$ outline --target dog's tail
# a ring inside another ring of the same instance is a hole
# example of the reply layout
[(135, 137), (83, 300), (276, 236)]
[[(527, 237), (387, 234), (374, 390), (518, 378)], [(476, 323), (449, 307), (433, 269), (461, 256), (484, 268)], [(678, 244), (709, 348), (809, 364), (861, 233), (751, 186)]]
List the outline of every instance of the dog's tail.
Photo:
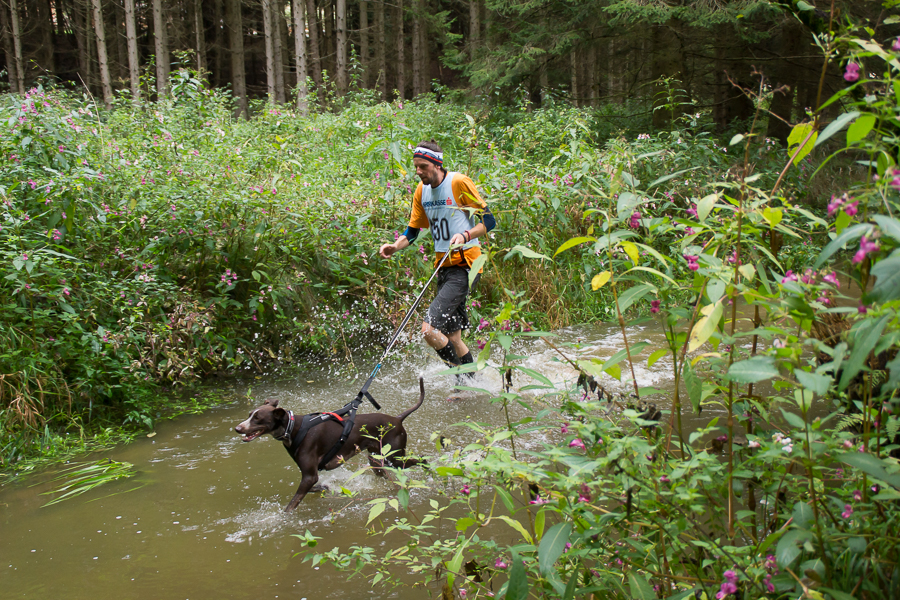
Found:
[(424, 382), (422, 377), (419, 378), (420, 390), (420, 397), (418, 403), (412, 407), (400, 414), (398, 418), (402, 424), (403, 420), (415, 411), (421, 406), (424, 400), (425, 394), (424, 386)]

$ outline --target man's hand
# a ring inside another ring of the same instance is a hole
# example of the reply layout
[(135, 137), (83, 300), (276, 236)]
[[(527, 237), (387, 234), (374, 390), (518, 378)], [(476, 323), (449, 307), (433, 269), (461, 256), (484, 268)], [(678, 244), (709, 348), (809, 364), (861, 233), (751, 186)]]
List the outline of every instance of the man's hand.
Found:
[(457, 233), (450, 239), (450, 243), (451, 247), (453, 246), (462, 245), (466, 243), (466, 239), (464, 235)]
[(391, 257), (394, 253), (398, 251), (396, 244), (383, 244), (379, 250), (379, 255), (383, 258), (387, 259)]

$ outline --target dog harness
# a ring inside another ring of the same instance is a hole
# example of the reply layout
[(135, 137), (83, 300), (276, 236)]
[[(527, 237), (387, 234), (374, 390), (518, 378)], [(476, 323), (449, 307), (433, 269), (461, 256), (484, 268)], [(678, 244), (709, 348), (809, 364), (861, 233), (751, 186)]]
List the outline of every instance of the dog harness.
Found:
[(349, 437), (353, 427), (358, 406), (362, 403), (363, 398), (368, 398), (379, 411), (380, 407), (366, 390), (362, 390), (355, 399), (336, 411), (331, 412), (306, 414), (301, 419), (297, 432), (293, 433), (296, 419), (292, 411), (289, 411), (289, 420), (283, 434), (275, 439), (282, 440), (290, 455), (292, 447), (301, 443), (308, 433), (310, 429), (327, 421), (332, 420), (344, 425), (339, 441), (327, 452), (318, 465), (318, 470), (323, 470), (328, 463), (338, 454), (341, 448)]

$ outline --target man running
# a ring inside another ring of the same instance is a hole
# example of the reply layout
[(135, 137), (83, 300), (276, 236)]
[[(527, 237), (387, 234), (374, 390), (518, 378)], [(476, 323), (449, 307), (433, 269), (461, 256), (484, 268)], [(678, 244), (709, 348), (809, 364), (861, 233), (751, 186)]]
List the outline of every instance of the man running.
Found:
[[(418, 144), (414, 151), (413, 164), (421, 181), (414, 194), (409, 224), (405, 232), (392, 244), (383, 244), (378, 253), (384, 258), (390, 258), (394, 253), (407, 247), (415, 240), (422, 228), (430, 228), (433, 239), (437, 265), (451, 248), (462, 245), (462, 254), (455, 248), (438, 273), (436, 295), (421, 326), (427, 344), (433, 348), (441, 359), (451, 367), (475, 362), (461, 335), (462, 331), (470, 326), (464, 305), (469, 291), (468, 275), (473, 263), (481, 254), (478, 238), (495, 228), (495, 219), (470, 178), (457, 172), (449, 172), (443, 168), (443, 151), (433, 139)], [(480, 216), (480, 222), (476, 222), (476, 215)]]

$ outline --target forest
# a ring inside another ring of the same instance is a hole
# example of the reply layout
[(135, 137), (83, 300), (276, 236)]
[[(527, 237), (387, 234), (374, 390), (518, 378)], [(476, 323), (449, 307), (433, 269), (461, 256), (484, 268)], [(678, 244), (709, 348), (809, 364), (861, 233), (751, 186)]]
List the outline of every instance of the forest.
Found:
[[(318, 363), (350, 380), (380, 351), (434, 271), (429, 235), (388, 262), (376, 252), (405, 228), (416, 177), (410, 150), (432, 137), (443, 147), (447, 167), (470, 175), (496, 216), (497, 228), (484, 239), (483, 276), (468, 304), (474, 364), (442, 372), (430, 381), (476, 371), (474, 384), (456, 386), (476, 414), (431, 433), (427, 469), (391, 470), (390, 486), (365, 497), (347, 483), (374, 468), (368, 464), (342, 481), (339, 491), (303, 503), (312, 511), (338, 496), (359, 515), (356, 543), (334, 545), (312, 519), (289, 525), (305, 565), (364, 575), (367, 586), (444, 598), (667, 598), (865, 600), (900, 599), (900, 357), (900, 15), (895, 2), (713, 1), (708, 2), (499, 0), (302, 1), (180, 0), (1, 0), (0, 104), (0, 503), (18, 512), (21, 484), (68, 460), (90, 460), (57, 494), (60, 501), (135, 474), (101, 453), (153, 445), (164, 420), (245, 406), (220, 406), (223, 388), (258, 386)], [(591, 355), (572, 333), (577, 327), (602, 327), (615, 352)], [(421, 351), (413, 331), (390, 360), (398, 364)], [(227, 505), (240, 502), (224, 484), (214, 494)], [(214, 445), (239, 444), (228, 427)]]

